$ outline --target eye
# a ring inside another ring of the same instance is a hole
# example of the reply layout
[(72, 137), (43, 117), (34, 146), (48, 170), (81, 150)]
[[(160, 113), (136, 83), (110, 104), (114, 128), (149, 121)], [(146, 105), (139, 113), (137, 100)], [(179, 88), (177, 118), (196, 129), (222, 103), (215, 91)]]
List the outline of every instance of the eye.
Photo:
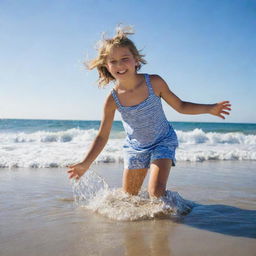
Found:
[(123, 61), (128, 61), (130, 59), (128, 58), (123, 58)]
[(115, 64), (116, 62), (117, 61), (113, 60), (109, 62), (112, 64)]

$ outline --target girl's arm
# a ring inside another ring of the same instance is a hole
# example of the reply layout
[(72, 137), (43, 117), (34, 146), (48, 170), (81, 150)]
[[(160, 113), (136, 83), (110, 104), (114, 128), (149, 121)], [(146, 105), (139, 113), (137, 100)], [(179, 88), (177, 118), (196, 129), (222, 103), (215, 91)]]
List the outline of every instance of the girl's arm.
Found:
[(231, 111), (229, 101), (223, 101), (218, 103), (212, 104), (200, 104), (188, 102), (183, 101), (174, 94), (169, 88), (167, 84), (160, 76), (154, 75), (153, 75), (152, 79), (154, 83), (156, 86), (158, 95), (164, 99), (167, 103), (177, 111), (180, 113), (185, 114), (189, 114), (193, 115), (198, 114), (211, 114), (219, 117), (223, 119), (225, 119), (224, 115), (229, 115), (229, 111)]
[(98, 133), (91, 146), (83, 161), (77, 164), (69, 166), (67, 167), (69, 168), (68, 173), (70, 174), (69, 178), (73, 178), (78, 179), (88, 170), (90, 166), (100, 153), (102, 151), (108, 140), (112, 125), (114, 118), (116, 107), (114, 100), (111, 94), (110, 93), (106, 100), (104, 106), (103, 116), (100, 127)]

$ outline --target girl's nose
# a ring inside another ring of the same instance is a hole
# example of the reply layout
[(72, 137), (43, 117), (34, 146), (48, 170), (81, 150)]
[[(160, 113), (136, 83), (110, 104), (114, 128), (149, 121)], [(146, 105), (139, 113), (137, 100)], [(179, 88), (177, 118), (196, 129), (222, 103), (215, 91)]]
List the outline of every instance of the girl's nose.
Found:
[(121, 59), (119, 62), (118, 60), (118, 67), (122, 67), (123, 65), (123, 63)]

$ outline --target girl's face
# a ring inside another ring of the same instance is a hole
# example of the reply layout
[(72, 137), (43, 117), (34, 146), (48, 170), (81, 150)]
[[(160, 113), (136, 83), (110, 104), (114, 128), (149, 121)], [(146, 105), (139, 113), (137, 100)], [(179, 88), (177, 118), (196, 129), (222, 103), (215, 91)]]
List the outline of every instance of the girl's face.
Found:
[(128, 75), (135, 74), (136, 72), (136, 66), (138, 63), (133, 55), (129, 49), (130, 48), (124, 47), (112, 47), (108, 56), (106, 60), (106, 67), (111, 74), (115, 79), (121, 79), (127, 77)]

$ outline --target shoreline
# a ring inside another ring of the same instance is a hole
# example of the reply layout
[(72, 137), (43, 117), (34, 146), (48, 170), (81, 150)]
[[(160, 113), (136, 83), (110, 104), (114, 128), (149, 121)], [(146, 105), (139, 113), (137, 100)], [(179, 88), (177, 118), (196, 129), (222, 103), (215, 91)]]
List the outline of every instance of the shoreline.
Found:
[[(0, 202), (2, 206), (0, 214), (0, 254), (6, 256), (83, 255), (173, 255), (183, 256), (188, 255), (194, 256), (203, 255), (215, 256), (220, 255), (237, 255), (254, 256), (256, 249), (256, 210), (255, 171), (256, 163), (252, 164), (245, 162), (238, 164), (230, 160), (229, 162), (194, 163), (180, 163), (172, 169), (167, 185), (168, 189), (179, 192), (183, 198), (194, 201), (198, 204), (189, 215), (176, 219), (159, 219), (135, 221), (115, 221), (79, 206), (73, 201), (72, 183), (67, 177), (66, 168), (50, 168), (36, 169), (30, 168), (0, 169)], [(95, 170), (113, 188), (121, 187), (122, 169), (122, 164), (94, 164), (91, 169)], [(145, 188), (148, 175), (143, 186)]]

